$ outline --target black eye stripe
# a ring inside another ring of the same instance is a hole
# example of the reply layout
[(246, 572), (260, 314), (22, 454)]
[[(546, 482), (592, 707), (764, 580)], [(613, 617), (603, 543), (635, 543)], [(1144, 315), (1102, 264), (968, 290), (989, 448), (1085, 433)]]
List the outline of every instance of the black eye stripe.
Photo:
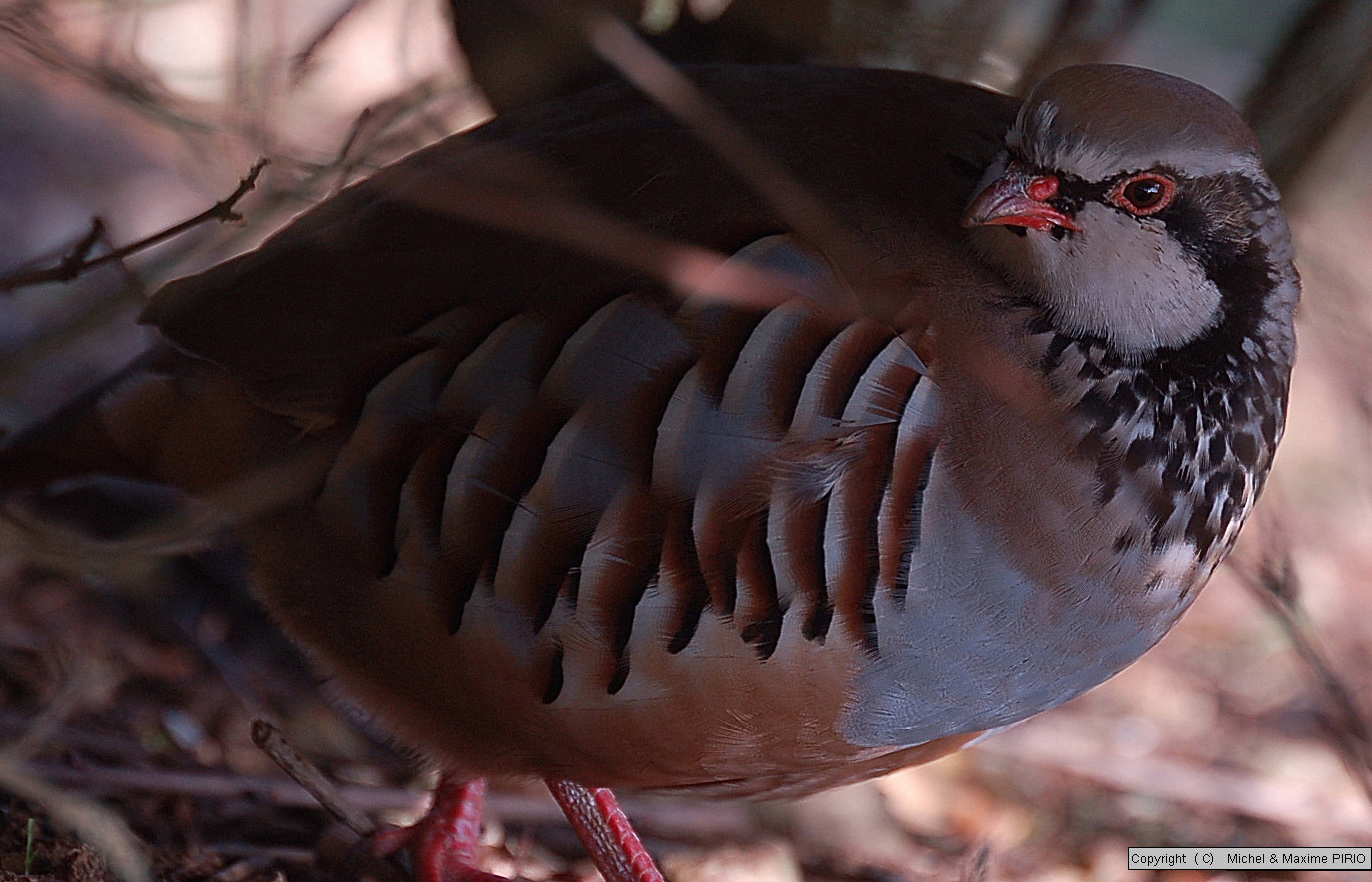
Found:
[(1058, 176), (1060, 183), (1057, 199), (1061, 202), (1070, 215), (1079, 211), (1087, 201), (1105, 201), (1107, 190), (1106, 188), (1077, 177), (1060, 173), (1053, 173)]
[[(1178, 191), (1174, 203), (1181, 199), (1187, 180), (1174, 169), (1163, 165), (1125, 170), (1099, 182), (1091, 182), (1072, 174), (1043, 166), (1030, 160), (1018, 149), (1010, 149), (1007, 156), (1010, 160), (1028, 168), (1033, 174), (1057, 177), (1060, 183), (1058, 193), (1047, 202), (1071, 214), (1078, 212), (1086, 201), (1093, 201), (1129, 215), (1126, 210), (1115, 204), (1109, 197), (1111, 190), (1127, 179), (1141, 175), (1152, 174), (1169, 178), (1175, 183)], [(1153, 216), (1158, 217), (1169, 211), (1170, 207)]]

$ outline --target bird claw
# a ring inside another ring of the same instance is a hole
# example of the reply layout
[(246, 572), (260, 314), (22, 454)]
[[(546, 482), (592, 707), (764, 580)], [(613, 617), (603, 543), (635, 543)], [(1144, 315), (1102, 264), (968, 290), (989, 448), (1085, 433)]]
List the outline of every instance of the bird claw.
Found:
[[(388, 858), (403, 849), (409, 850), (416, 882), (509, 882), (502, 877), (480, 869), (477, 864), (486, 782), (484, 778), (464, 780), (445, 772), (435, 789), (431, 807), (413, 826), (380, 831), (373, 838), (370, 851), (378, 858)], [(607, 882), (665, 882), (610, 790), (603, 788), (588, 788), (570, 781), (550, 778), (545, 782)]]
[(414, 825), (381, 831), (374, 835), (370, 848), (373, 855), (379, 858), (390, 857), (405, 849), (409, 851), (416, 882), (509, 882), (505, 878), (480, 869), (477, 862), (486, 781), (482, 778), (463, 780), (444, 773), (436, 787), (430, 809)]

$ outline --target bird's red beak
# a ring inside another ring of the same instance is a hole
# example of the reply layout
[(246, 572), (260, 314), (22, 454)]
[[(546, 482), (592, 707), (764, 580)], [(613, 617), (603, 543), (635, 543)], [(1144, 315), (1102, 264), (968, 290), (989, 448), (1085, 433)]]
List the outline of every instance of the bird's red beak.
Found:
[(1057, 194), (1060, 182), (1056, 176), (1036, 174), (1018, 163), (1011, 163), (1003, 174), (993, 181), (971, 201), (962, 218), (962, 227), (970, 227), (993, 224), (1019, 226), (1044, 231), (1057, 227), (1075, 231), (1080, 229), (1072, 219), (1047, 201)]

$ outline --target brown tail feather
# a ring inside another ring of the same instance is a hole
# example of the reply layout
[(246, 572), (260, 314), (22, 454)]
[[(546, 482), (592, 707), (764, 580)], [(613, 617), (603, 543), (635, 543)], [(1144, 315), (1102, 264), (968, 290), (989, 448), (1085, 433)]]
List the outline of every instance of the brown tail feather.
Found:
[(0, 545), (37, 563), (75, 572), (101, 573), (120, 582), (135, 578), (149, 564), (212, 544), (228, 527), (308, 494), (310, 486), (318, 483), (333, 450), (330, 432), (307, 434), (285, 418), (265, 412), (222, 369), (164, 346), (154, 348), (96, 389), (78, 399), (51, 418), (0, 447)]
[(137, 381), (151, 370), (154, 353), (146, 353), (105, 382), (71, 402), (51, 418), (6, 440), (0, 447), (0, 500), (35, 492), (58, 481), (95, 475), (105, 475), (138, 480), (155, 480), (137, 456), (111, 436), (108, 425), (101, 412), (101, 406), (115, 390)]

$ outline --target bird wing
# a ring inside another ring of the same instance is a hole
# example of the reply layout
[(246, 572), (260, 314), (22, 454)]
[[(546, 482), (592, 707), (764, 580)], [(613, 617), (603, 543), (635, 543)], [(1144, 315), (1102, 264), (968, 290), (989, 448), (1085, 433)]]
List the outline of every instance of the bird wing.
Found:
[[(682, 125), (620, 83), (526, 113), (512, 114), (418, 152), (307, 212), (258, 249), (195, 276), (174, 281), (154, 296), (143, 317), (179, 348), (229, 369), (265, 408), (311, 422), (348, 418), (378, 379), (438, 337), (459, 338), (452, 346), (477, 345), (491, 329), (518, 311), (558, 305), (595, 309), (633, 284), (662, 285), (646, 247), (679, 242), (727, 254), (764, 235), (787, 231), (775, 211)], [(893, 71), (721, 66), (694, 70), (695, 79), (729, 114), (863, 238), (871, 241), (874, 259), (904, 265), (926, 253), (955, 251), (958, 215), (1016, 111), (1017, 100), (929, 77)], [(589, 216), (649, 236), (615, 245), (602, 238), (594, 257), (573, 240)], [(568, 217), (557, 212), (573, 203), (586, 213)]]

